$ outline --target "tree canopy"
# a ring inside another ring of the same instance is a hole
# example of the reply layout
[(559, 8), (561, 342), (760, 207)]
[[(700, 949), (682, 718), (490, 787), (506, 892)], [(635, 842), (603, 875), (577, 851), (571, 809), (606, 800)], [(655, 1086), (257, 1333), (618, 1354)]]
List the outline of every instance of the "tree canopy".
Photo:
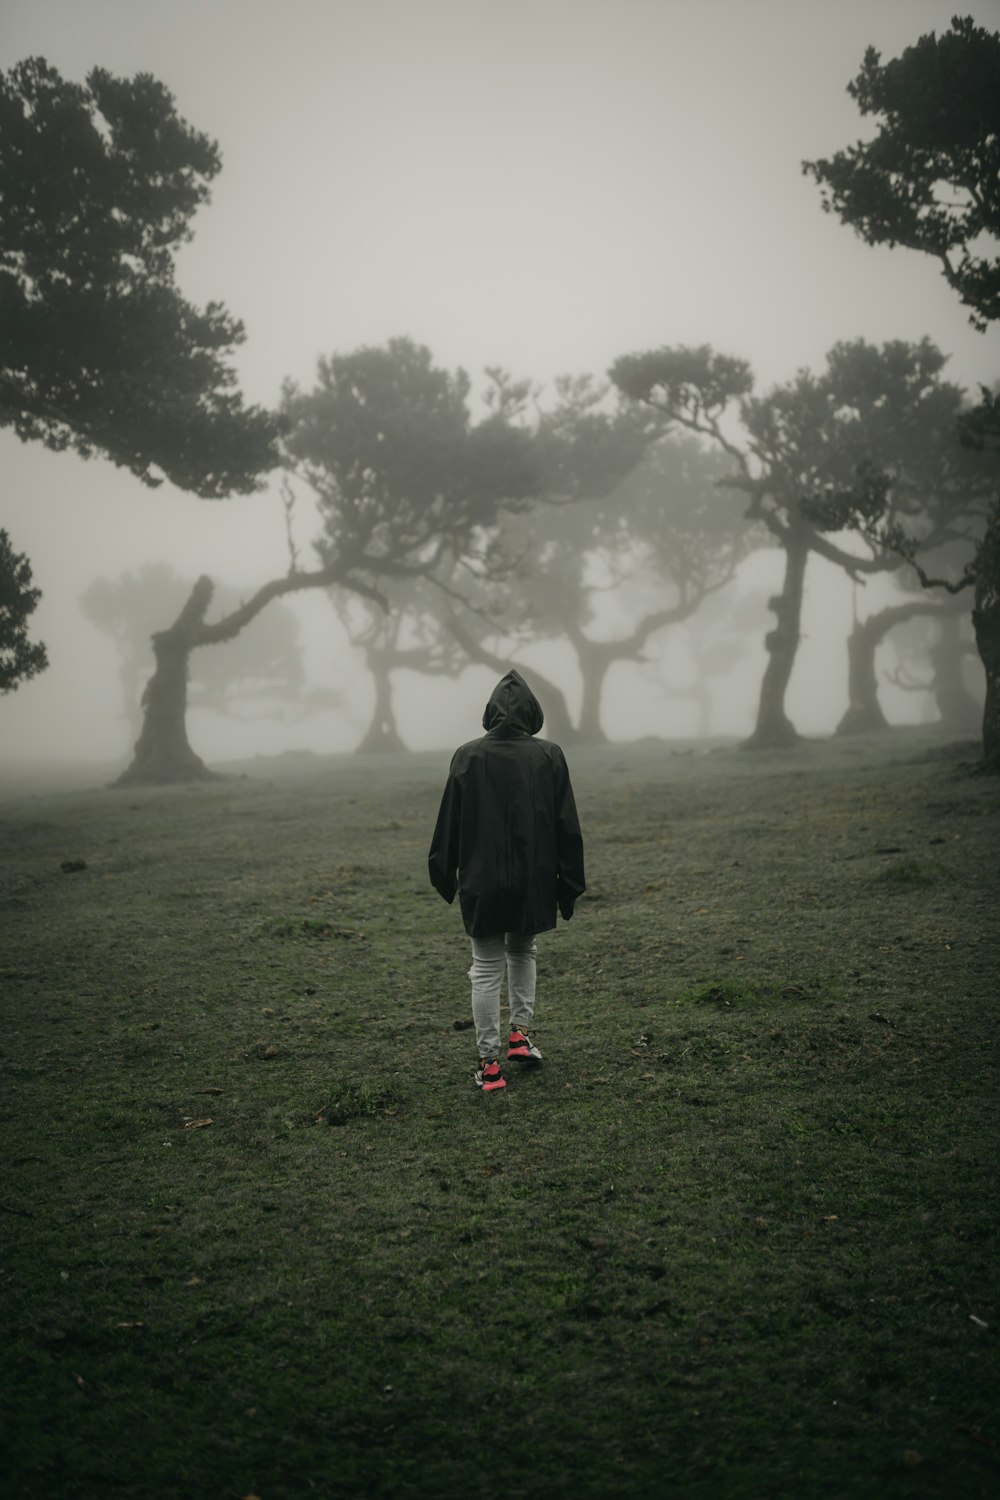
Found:
[[(565, 640), (573, 651), (581, 677), (582, 697), (577, 733), (586, 740), (602, 739), (601, 704), (605, 678), (616, 662), (643, 662), (651, 638), (691, 617), (711, 594), (727, 585), (750, 548), (765, 540), (728, 507), (719, 504), (716, 487), (732, 466), (723, 458), (683, 435), (644, 445), (623, 477), (603, 461), (594, 470), (610, 485), (606, 492), (568, 503), (539, 506), (528, 515), (508, 517), (496, 537), (496, 549), (512, 559), (510, 567), (498, 569), (497, 604), (486, 603), (485, 612), (519, 650), (539, 641)], [(610, 424), (607, 440), (618, 448), (621, 434)]]
[[(666, 348), (623, 357), (612, 367), (611, 377), (625, 394), (657, 409), (674, 424), (709, 438), (734, 461), (721, 486), (746, 496), (745, 519), (763, 524), (785, 552), (786, 568), (782, 591), (769, 602), (778, 622), (766, 639), (769, 661), (762, 684), (757, 726), (750, 745), (793, 743), (796, 733), (784, 713), (784, 699), (799, 642), (804, 570), (809, 553), (819, 554), (855, 578), (900, 564), (900, 557), (887, 547), (871, 516), (896, 519), (928, 504), (928, 497), (954, 488), (954, 521), (970, 498), (955, 427), (963, 392), (940, 378), (946, 359), (927, 339), (914, 346), (896, 341), (879, 347), (858, 340), (834, 346), (820, 375), (801, 369), (793, 379), (757, 397), (747, 362), (708, 348)], [(851, 505), (863, 513), (856, 530), (867, 542), (867, 556), (842, 543)], [(858, 485), (858, 470), (877, 475), (878, 484)]]
[(922, 36), (897, 58), (884, 63), (875, 47), (868, 47), (860, 72), (847, 88), (862, 114), (878, 120), (877, 134), (825, 159), (803, 162), (803, 168), (823, 189), (823, 208), (854, 228), (867, 244), (902, 245), (934, 256), (979, 330), (1000, 315), (1000, 258), (986, 242), (1000, 235), (1000, 34), (975, 26), (971, 18), (954, 17), (949, 32)]
[(0, 424), (58, 451), (69, 449), (85, 457), (100, 453), (152, 486), (167, 479), (205, 499), (250, 492), (277, 462), (275, 418), (260, 408), (245, 406), (226, 355), (244, 339), (243, 327), (216, 301), (200, 310), (183, 298), (174, 281), (174, 251), (191, 236), (190, 221), (221, 165), (218, 147), (177, 115), (171, 93), (148, 73), (124, 80), (96, 67), (83, 85), (66, 81), (42, 58), (31, 58), (0, 74)]
[(201, 577), (171, 627), (154, 633), (155, 670), (144, 696), (145, 718), (132, 763), (118, 783), (195, 779), (207, 773), (186, 739), (188, 660), (195, 649), (234, 640), (273, 600), (305, 590), (340, 587), (388, 605), (383, 581), (429, 576), (446, 555), (460, 556), (474, 545), (477, 531), (490, 523), (499, 504), (521, 504), (537, 491), (538, 477), (530, 432), (515, 421), (520, 388), (494, 378), (495, 402), (480, 423), (473, 422), (467, 400), (470, 384), (464, 371), (449, 372), (434, 366), (429, 350), (405, 338), (320, 361), (316, 388), (306, 394), (290, 383), (283, 388), (283, 454), (289, 471), (313, 492), (324, 528), (316, 543), (320, 567), (301, 570), (294, 549), (288, 572), (263, 584), (241, 604), (213, 622), (206, 619), (215, 593), (211, 579)]
[(377, 577), (428, 576), (448, 550), (460, 555), (470, 547), (478, 529), (490, 525), (500, 504), (516, 505), (537, 494), (541, 480), (531, 432), (516, 422), (517, 398), (507, 386), (482, 421), (473, 421), (468, 402), (471, 384), (464, 370), (448, 371), (434, 365), (429, 349), (399, 337), (383, 345), (319, 360), (316, 385), (310, 393), (286, 383), (281, 410), (286, 429), (283, 442), (289, 468), (310, 487), (318, 503), (325, 529), (315, 545), (325, 566), (337, 575), (329, 581), (371, 590)]
[(28, 635), (28, 621), (41, 596), (41, 591), (32, 587), (32, 572), (28, 558), (14, 551), (9, 534), (0, 528), (0, 694), (6, 694), (47, 667), (47, 653), (43, 643), (30, 641)]
[[(848, 88), (863, 113), (882, 117), (876, 138), (802, 167), (824, 188), (823, 207), (854, 227), (868, 243), (900, 244), (934, 255), (980, 332), (1000, 317), (1000, 259), (995, 250), (1000, 231), (1000, 34), (975, 27), (971, 18), (953, 18), (950, 31), (939, 39), (932, 31), (885, 66), (874, 47), (867, 50), (861, 72)], [(1000, 506), (997, 500), (978, 546), (959, 579), (931, 577), (914, 558), (914, 545), (899, 526), (885, 533), (912, 561), (924, 587), (942, 585), (951, 591), (974, 584), (973, 626), (987, 681), (983, 726), (984, 767), (1000, 770)], [(997, 396), (983, 388), (981, 407), (958, 418), (958, 429), (969, 448), (988, 449), (1000, 432)], [(857, 486), (861, 510), (876, 514), (888, 486), (888, 477), (874, 469)]]

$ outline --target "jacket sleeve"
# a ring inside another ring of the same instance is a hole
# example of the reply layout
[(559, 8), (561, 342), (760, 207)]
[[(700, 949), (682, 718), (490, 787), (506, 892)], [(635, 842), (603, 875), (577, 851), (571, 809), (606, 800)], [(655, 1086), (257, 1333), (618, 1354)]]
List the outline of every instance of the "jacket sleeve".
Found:
[(461, 812), (461, 788), (456, 778), (453, 762), (442, 798), (428, 856), (428, 866), (431, 883), (447, 903), (452, 904), (457, 890), (457, 876)]
[(555, 818), (557, 861), (557, 900), (563, 920), (569, 920), (573, 913), (576, 900), (586, 889), (582, 835), (567, 765), (561, 751), (555, 755)]

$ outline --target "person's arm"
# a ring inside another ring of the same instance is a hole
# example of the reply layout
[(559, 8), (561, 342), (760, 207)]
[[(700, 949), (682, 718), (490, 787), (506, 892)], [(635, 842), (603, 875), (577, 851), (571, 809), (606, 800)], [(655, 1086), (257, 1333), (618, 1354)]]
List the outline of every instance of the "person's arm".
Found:
[(565, 759), (561, 751), (554, 755), (555, 791), (555, 820), (557, 863), (557, 899), (560, 912), (565, 921), (572, 917), (576, 900), (586, 889), (582, 835), (572, 787)]
[(460, 826), (461, 788), (455, 774), (455, 765), (453, 761), (442, 798), (428, 856), (428, 866), (431, 883), (447, 903), (452, 904), (456, 893)]

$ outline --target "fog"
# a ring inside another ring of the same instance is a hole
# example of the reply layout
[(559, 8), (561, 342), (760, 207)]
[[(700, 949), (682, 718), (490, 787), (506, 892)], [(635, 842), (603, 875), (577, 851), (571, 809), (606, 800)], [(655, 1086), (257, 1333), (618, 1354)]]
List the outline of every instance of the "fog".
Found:
[[(273, 406), (286, 376), (309, 386), (318, 357), (405, 335), (429, 346), (438, 364), (479, 374), (491, 364), (546, 385), (563, 371), (603, 375), (618, 355), (667, 343), (709, 344), (752, 361), (760, 391), (822, 361), (836, 340), (932, 339), (950, 356), (947, 377), (971, 389), (1000, 375), (1000, 339), (976, 333), (929, 257), (868, 247), (822, 208), (816, 184), (801, 174), (801, 159), (827, 155), (867, 133), (845, 89), (871, 44), (887, 58), (952, 18), (952, 0), (753, 0), (506, 0), (287, 0), (281, 7), (247, 0), (174, 0), (170, 7), (119, 0), (6, 0), (0, 47), (3, 68), (38, 54), (74, 80), (98, 64), (120, 74), (151, 71), (173, 91), (181, 115), (220, 142), (224, 167), (178, 261), (180, 288), (197, 304), (220, 299), (248, 330), (234, 361), (247, 399)], [(288, 567), (278, 477), (259, 496), (202, 502), (167, 485), (152, 491), (112, 465), (25, 445), (0, 432), (5, 526), (44, 593), (29, 633), (47, 644), (50, 669), (0, 700), (0, 759), (124, 761), (129, 749), (114, 643), (80, 614), (79, 597), (92, 582), (161, 561), (192, 582), (202, 572), (247, 594)], [(201, 708), (189, 714), (190, 742), (206, 760), (353, 749), (368, 724), (374, 689), (329, 600), (305, 595), (286, 605), (298, 619), (307, 686), (339, 694), (338, 706), (295, 721), (233, 721)], [(787, 705), (804, 734), (831, 733), (846, 705), (846, 640), (856, 599), (847, 577), (815, 557), (809, 565), (802, 644)], [(603, 726), (612, 739), (699, 733), (685, 632), (697, 619), (652, 641), (646, 666), (615, 666), (606, 683)], [(398, 727), (410, 748), (446, 748), (474, 735), (495, 674), (476, 666), (454, 681), (395, 674)], [(713, 734), (743, 735), (752, 728), (770, 618), (766, 614), (729, 677), (711, 681)], [(563, 684), (572, 710), (581, 695), (571, 652), (558, 645), (525, 649), (518, 659)], [(745, 563), (731, 598), (774, 592), (782, 559), (766, 552)], [(928, 697), (887, 686), (882, 705), (894, 723), (926, 717)], [(309, 560), (318, 520), (301, 505), (294, 520), (301, 556)], [(891, 583), (875, 579), (857, 597), (863, 615), (891, 597)], [(996, 3), (962, 6), (981, 25), (997, 27)]]

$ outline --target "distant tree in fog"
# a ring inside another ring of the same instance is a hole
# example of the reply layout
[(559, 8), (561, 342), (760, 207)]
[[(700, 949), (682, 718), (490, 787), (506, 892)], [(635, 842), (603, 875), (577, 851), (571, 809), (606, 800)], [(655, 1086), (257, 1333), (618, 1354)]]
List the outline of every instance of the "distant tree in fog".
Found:
[[(1000, 317), (1000, 257), (995, 252), (1000, 229), (1000, 34), (976, 27), (971, 18), (955, 17), (949, 33), (924, 35), (898, 58), (882, 66), (879, 52), (869, 47), (859, 76), (847, 87), (863, 113), (882, 118), (876, 137), (825, 160), (802, 163), (824, 190), (824, 205), (871, 243), (899, 244), (934, 255), (980, 332)], [(960, 579), (937, 578), (916, 564), (922, 585), (954, 593), (965, 587), (974, 587), (973, 625), (986, 679), (983, 737), (984, 768), (1000, 772), (1000, 497)], [(1000, 450), (1000, 398), (983, 386), (980, 405), (960, 418), (959, 429), (969, 447), (996, 455)], [(905, 556), (914, 556), (914, 539), (889, 527), (888, 538)], [(877, 475), (858, 490), (876, 498), (885, 484)]]
[(307, 589), (340, 587), (388, 606), (382, 582), (428, 576), (446, 553), (462, 554), (490, 522), (501, 501), (516, 505), (538, 490), (538, 477), (530, 434), (517, 424), (518, 391), (501, 380), (493, 407), (482, 421), (473, 424), (467, 403), (470, 383), (462, 370), (452, 374), (434, 366), (429, 351), (403, 338), (319, 362), (317, 387), (307, 394), (287, 383), (282, 400), (283, 447), (287, 468), (316, 498), (324, 528), (316, 542), (321, 566), (303, 571), (294, 552), (288, 572), (265, 583), (243, 603), (212, 622), (207, 619), (215, 588), (209, 577), (199, 579), (173, 624), (152, 636), (156, 667), (146, 689), (144, 719), (133, 761), (118, 782), (188, 780), (209, 775), (186, 738), (188, 662), (194, 650), (232, 640), (275, 599)]
[[(975, 525), (954, 539), (954, 545), (940, 554), (927, 544), (926, 516), (908, 527), (893, 517), (885, 502), (891, 478), (874, 467), (863, 471), (845, 499), (855, 528), (907, 562), (924, 590), (943, 591), (954, 599), (969, 587), (973, 592), (972, 622), (978, 652), (985, 672), (986, 689), (982, 720), (983, 770), (1000, 773), (1000, 502), (996, 489), (1000, 451), (1000, 425), (994, 396), (988, 396), (973, 413), (961, 416), (955, 426), (956, 437), (985, 464), (986, 501)], [(991, 432), (989, 422), (996, 421), (995, 431)], [(952, 612), (944, 605), (943, 615)]]
[[(956, 411), (963, 393), (939, 379), (944, 359), (927, 339), (918, 345), (888, 344), (879, 349), (860, 340), (834, 346), (822, 375), (801, 370), (793, 380), (757, 398), (753, 393), (753, 375), (747, 362), (703, 348), (676, 347), (623, 357), (612, 367), (612, 378), (627, 395), (651, 406), (680, 427), (711, 439), (734, 463), (722, 487), (744, 497), (744, 520), (765, 526), (785, 555), (782, 591), (768, 602), (777, 623), (765, 638), (768, 660), (761, 686), (756, 727), (746, 745), (764, 748), (795, 744), (798, 734), (785, 712), (785, 698), (799, 645), (806, 566), (813, 552), (857, 578), (900, 566), (900, 557), (869, 529), (850, 529), (839, 501), (848, 494), (859, 507), (857, 476), (868, 467), (894, 475), (890, 501), (895, 516), (913, 515), (934, 491), (916, 458), (931, 451), (939, 475), (960, 462), (944, 413)], [(948, 517), (948, 534), (956, 534), (969, 520), (961, 508), (969, 494), (963, 488), (956, 512)], [(928, 544), (939, 544), (945, 536), (936, 529)], [(888, 492), (883, 485), (877, 503), (884, 508)]]
[(457, 677), (468, 662), (451, 634), (440, 623), (441, 590), (424, 577), (381, 581), (384, 604), (342, 588), (331, 591), (332, 601), (352, 645), (363, 657), (375, 690), (370, 722), (357, 749), (363, 752), (389, 752), (407, 749), (397, 723), (393, 694), (393, 673), (403, 670), (433, 676)]
[(500, 504), (525, 502), (539, 491), (539, 472), (532, 434), (519, 420), (529, 393), (526, 385), (510, 383), (496, 373), (490, 386), (495, 400), (484, 418), (474, 423), (469, 406), (471, 383), (463, 370), (448, 372), (434, 365), (429, 349), (399, 337), (385, 345), (319, 360), (314, 390), (305, 393), (289, 382), (284, 388), (281, 412), (286, 428), (283, 445), (288, 467), (314, 494), (323, 528), (315, 547), (322, 561), (356, 583), (368, 581), (368, 593), (377, 595), (376, 579), (428, 576), (446, 553), (461, 554), (475, 545), (477, 532), (491, 524)]
[(900, 614), (890, 634), (895, 665), (885, 668), (884, 679), (901, 691), (922, 694), (926, 701), (925, 720), (931, 720), (936, 710), (938, 722), (958, 734), (974, 734), (980, 729), (983, 709), (980, 666), (968, 605), (960, 596), (936, 596), (920, 589), (899, 607)]
[(513, 665), (524, 668), (544, 698), (547, 731), (562, 742), (570, 742), (577, 737), (561, 687), (518, 658), (524, 643), (507, 630), (504, 621), (512, 571), (519, 559), (503, 552), (502, 542), (512, 521), (503, 511), (494, 525), (478, 537), (475, 558), (447, 553), (428, 577), (381, 580), (382, 600), (370, 599), (347, 590), (332, 590), (332, 599), (353, 646), (362, 654), (375, 688), (371, 721), (358, 749), (391, 751), (405, 748), (393, 706), (393, 676), (400, 671), (456, 678), (470, 665), (481, 665), (501, 675)]
[(734, 596), (728, 588), (709, 594), (699, 605), (694, 615), (680, 627), (681, 645), (689, 660), (690, 671), (686, 676), (667, 675), (662, 662), (651, 662), (643, 675), (670, 699), (685, 698), (693, 702), (697, 711), (696, 736), (707, 739), (714, 731), (714, 696), (711, 690), (713, 680), (730, 680), (740, 671), (745, 658), (759, 639), (767, 608), (765, 591), (755, 586)]
[[(741, 611), (727, 592), (741, 564), (751, 552), (773, 545), (765, 528), (746, 524), (729, 506), (719, 504), (719, 490), (733, 470), (728, 457), (676, 432), (654, 444), (643, 463), (627, 478), (618, 495), (623, 526), (630, 540), (627, 555), (617, 566), (624, 583), (619, 591), (627, 608), (634, 609), (633, 588), (644, 582), (648, 597), (659, 598), (659, 607), (640, 611), (632, 635), (644, 637), (643, 646), (664, 629), (681, 625), (703, 684), (710, 676), (730, 673), (746, 649), (746, 642), (733, 639), (730, 623)], [(759, 608), (750, 607), (751, 618), (758, 618)], [(643, 660), (643, 650), (632, 659)]]
[[(306, 692), (297, 618), (288, 607), (278, 604), (256, 617), (239, 636), (212, 651), (197, 652), (191, 659), (187, 706), (210, 710), (234, 719), (276, 718), (296, 721), (334, 704), (337, 695)], [(191, 592), (193, 584), (164, 563), (154, 563), (109, 579), (96, 578), (79, 599), (84, 616), (114, 641), (118, 658), (123, 711), (129, 727), (129, 745), (133, 744), (142, 729), (142, 691), (155, 666), (151, 638), (164, 619), (173, 618)], [(216, 602), (225, 613), (239, 607), (241, 596), (239, 590), (223, 586), (217, 589)]]
[[(856, 619), (848, 645), (848, 707), (837, 729), (842, 733), (873, 730), (886, 726), (877, 695), (874, 653), (888, 631), (907, 619), (939, 609), (938, 669), (949, 667), (960, 682), (961, 657), (946, 658), (957, 627), (955, 601), (946, 606), (924, 595), (916, 572), (891, 540), (904, 535), (913, 542), (908, 554), (957, 580), (967, 557), (983, 535), (994, 486), (992, 465), (959, 442), (958, 422), (965, 405), (965, 391), (942, 377), (948, 359), (926, 338), (918, 344), (894, 342), (878, 348), (860, 340), (836, 346), (828, 361), (829, 396), (837, 408), (841, 450), (831, 482), (802, 501), (807, 515), (827, 529), (860, 535), (894, 572), (898, 590), (917, 596), (888, 606), (865, 619)], [(941, 688), (939, 699), (948, 724), (966, 731), (971, 703)], [(870, 474), (878, 477), (877, 486), (863, 481)]]
[[(841, 735), (881, 730), (889, 726), (880, 702), (876, 652), (891, 634), (896, 637), (909, 626), (908, 663), (915, 668), (918, 641), (926, 647), (922, 668), (932, 674), (924, 686), (934, 696), (941, 724), (959, 733), (973, 732), (981, 719), (982, 705), (965, 684), (965, 659), (968, 653), (971, 630), (970, 603), (957, 596), (935, 597), (923, 589), (913, 568), (903, 565), (892, 575), (898, 598), (866, 616), (858, 615), (856, 595), (854, 623), (847, 644), (848, 668), (848, 705), (835, 731)], [(927, 566), (958, 579), (962, 564), (960, 550), (955, 545), (939, 547), (929, 555), (922, 554)], [(913, 627), (920, 624), (930, 627), (918, 633)]]
[(278, 461), (275, 417), (243, 403), (226, 357), (244, 338), (242, 326), (217, 302), (200, 311), (180, 295), (174, 280), (174, 251), (191, 237), (189, 222), (220, 166), (218, 147), (177, 115), (171, 94), (148, 73), (127, 80), (95, 67), (83, 85), (67, 82), (41, 58), (31, 58), (0, 75), (0, 423), (55, 450), (105, 456), (149, 485), (169, 481), (206, 499), (253, 491)]
[(506, 545), (514, 518), (502, 511), (482, 547), (477, 567), (470, 567), (467, 560), (453, 558), (443, 562), (436, 575), (435, 587), (428, 593), (432, 611), (422, 622), (449, 658), (458, 652), (456, 673), (470, 665), (481, 666), (500, 676), (513, 666), (528, 676), (544, 705), (546, 734), (562, 743), (573, 743), (579, 736), (569, 709), (563, 685), (541, 670), (534, 660), (524, 660), (523, 651), (532, 641), (530, 633), (512, 629), (508, 612), (515, 571), (521, 560), (521, 553), (512, 553)]
[(610, 489), (637, 463), (659, 423), (623, 404), (608, 411), (602, 392), (588, 376), (562, 377), (555, 383), (556, 399), (547, 408), (540, 405), (541, 392), (493, 368), (485, 395), (491, 419), (514, 424), (526, 457), (530, 454), (535, 493), (547, 496), (549, 504), (525, 496), (520, 503), (496, 507), (492, 521), (479, 523), (458, 547), (454, 538), (444, 538), (436, 564), (425, 576), (383, 579), (379, 586), (389, 610), (342, 589), (334, 598), (353, 644), (363, 653), (375, 686), (374, 718), (360, 748), (399, 749), (402, 745), (392, 706), (392, 673), (403, 670), (456, 677), (470, 663), (503, 673), (513, 664), (522, 665), (545, 700), (548, 731), (565, 742), (577, 737), (561, 687), (518, 656), (539, 634), (525, 618), (525, 581), (536, 574), (540, 554), (548, 556), (551, 528), (562, 514), (588, 508), (585, 497)]
[[(467, 663), (505, 671), (512, 661), (521, 662), (546, 702), (547, 729), (562, 741), (603, 739), (600, 707), (604, 678), (615, 661), (638, 661), (654, 633), (689, 617), (706, 596), (729, 580), (752, 535), (715, 503), (713, 487), (727, 464), (694, 441), (655, 443), (664, 424), (583, 376), (560, 377), (548, 405), (536, 394), (536, 441), (544, 494), (533, 505), (499, 510), (493, 525), (479, 529), (477, 545), (462, 556), (449, 549), (426, 580), (392, 585), (391, 618), (356, 600), (341, 607), (364, 625), (351, 631), (376, 680), (376, 711), (366, 744), (398, 748), (400, 741), (391, 710), (390, 671), (403, 669), (456, 675)], [(571, 721), (564, 691), (523, 657), (526, 650), (556, 642), (568, 642), (577, 659), (583, 690), (578, 722)], [(641, 591), (650, 604), (638, 611), (629, 604)]]
[(867, 49), (860, 72), (846, 87), (862, 114), (878, 121), (876, 136), (826, 158), (802, 164), (823, 190), (823, 208), (841, 218), (868, 244), (900, 245), (932, 255), (980, 331), (1000, 316), (1000, 257), (986, 253), (988, 243), (1000, 236), (1000, 34), (975, 26), (971, 17), (955, 17), (940, 38), (932, 31), (886, 64), (873, 46)]
[[(566, 597), (569, 573), (580, 566), (599, 533), (620, 530), (619, 522), (608, 517), (609, 496), (640, 461), (663, 424), (659, 419), (608, 399), (608, 388), (599, 386), (590, 375), (564, 375), (555, 380), (553, 396), (545, 403), (542, 390), (534, 390), (535, 419), (532, 438), (539, 485), (531, 507), (500, 507), (493, 525), (483, 531), (473, 554), (448, 557), (434, 577), (440, 591), (433, 614), (442, 633), (473, 663), (503, 673), (513, 664), (522, 667), (545, 702), (546, 730), (564, 744), (580, 738), (587, 728), (572, 721), (563, 687), (520, 656), (527, 646), (565, 635), (562, 619), (551, 629), (537, 607), (539, 592)], [(575, 550), (573, 561), (560, 571), (566, 544)]]
[(345, 575), (334, 595), (353, 644), (363, 653), (376, 690), (372, 721), (359, 749), (403, 749), (392, 705), (391, 672), (404, 669), (456, 676), (465, 662), (454, 638), (442, 625), (442, 591), (461, 599), (461, 566), (479, 554), (502, 503), (517, 509), (538, 493), (542, 480), (534, 426), (524, 418), (531, 388), (496, 369), (487, 372), (486, 416), (474, 423), (469, 407), (471, 384), (464, 371), (448, 372), (434, 366), (429, 350), (406, 339), (394, 339), (387, 345), (319, 360), (315, 389), (306, 394), (287, 384), (282, 409), (288, 428), (285, 444), (291, 469), (314, 494), (324, 528), (315, 546), (322, 560)]
[(690, 618), (705, 599), (728, 583), (754, 539), (751, 531), (719, 505), (714, 487), (729, 464), (694, 441), (667, 440), (644, 444), (627, 474), (613, 477), (607, 493), (566, 503), (542, 504), (529, 513), (509, 518), (495, 542), (511, 559), (494, 591), (499, 598), (485, 611), (519, 648), (545, 641), (567, 641), (575, 656), (583, 688), (576, 736), (591, 742), (605, 738), (600, 708), (607, 674), (615, 662), (643, 662), (649, 642), (660, 632)]
[(7, 531), (0, 529), (0, 693), (7, 694), (44, 669), (47, 664), (46, 648), (42, 642), (31, 642), (28, 637), (28, 622), (41, 597), (41, 591), (32, 587), (32, 572), (27, 556), (15, 552)]

